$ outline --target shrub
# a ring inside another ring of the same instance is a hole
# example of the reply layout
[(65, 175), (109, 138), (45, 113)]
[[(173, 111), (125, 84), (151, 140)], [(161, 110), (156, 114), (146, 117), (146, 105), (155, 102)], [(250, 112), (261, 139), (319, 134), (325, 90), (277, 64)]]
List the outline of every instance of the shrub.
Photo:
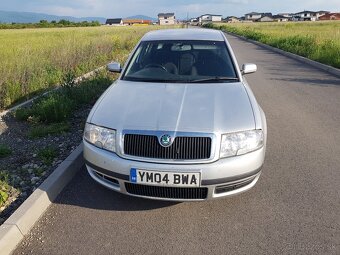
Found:
[(15, 111), (15, 114), (14, 114), (17, 119), (23, 121), (27, 121), (29, 117), (31, 117), (33, 113), (32, 112), (31, 108), (26, 108), (22, 107), (24, 108), (20, 108)]
[(11, 150), (8, 146), (1, 144), (0, 145), (0, 158), (3, 158), (8, 156), (11, 155), (12, 151)]
[(2, 189), (5, 189), (5, 184), (3, 184), (0, 180), (0, 206), (2, 206), (7, 200), (9, 195), (8, 194), (5, 190)]
[(53, 92), (46, 96), (41, 98), (38, 102), (33, 105), (32, 110), (32, 115), (39, 118), (41, 122), (42, 121), (48, 123), (53, 123), (65, 121), (71, 114), (75, 107), (75, 104), (72, 99), (63, 94), (59, 92)]
[(28, 137), (31, 138), (37, 138), (44, 137), (48, 135), (50, 135), (61, 134), (69, 131), (70, 130), (70, 126), (68, 123), (62, 122), (60, 123), (55, 123), (48, 125), (36, 125), (31, 128), (28, 134)]
[(65, 89), (70, 89), (74, 88), (76, 84), (75, 79), (76, 81), (76, 76), (74, 72), (70, 71), (68, 72), (63, 76), (62, 80), (61, 87)]
[(8, 174), (2, 171), (0, 171), (0, 207), (6, 202), (9, 196), (8, 191), (9, 193), (10, 187), (8, 183)]
[(67, 89), (65, 90), (67, 95), (78, 105), (79, 104), (91, 104), (95, 102), (98, 98), (108, 87), (111, 83), (111, 79), (107, 76), (100, 75), (93, 79), (82, 82), (79, 86), (74, 87), (71, 89)]
[(20, 108), (15, 112), (15, 116), (18, 120), (34, 122), (35, 124), (40, 123), (50, 124), (55, 123), (61, 123), (58, 125), (41, 125), (35, 126), (30, 130), (29, 135), (30, 138), (41, 137), (50, 134), (55, 134), (68, 131), (69, 127), (64, 123), (59, 122), (65, 122), (71, 115), (74, 110), (81, 104), (93, 104), (104, 91), (109, 87), (113, 80), (105, 73), (101, 73), (91, 79), (83, 81), (79, 84), (74, 84), (74, 79), (72, 74), (68, 74), (65, 78), (63, 87), (59, 90), (51, 93), (36, 100), (33, 103), (31, 107), (26, 107)]
[(55, 147), (49, 146), (46, 147), (38, 151), (38, 157), (42, 160), (44, 164), (49, 165), (51, 165), (53, 161), (57, 156), (58, 155), (58, 151)]

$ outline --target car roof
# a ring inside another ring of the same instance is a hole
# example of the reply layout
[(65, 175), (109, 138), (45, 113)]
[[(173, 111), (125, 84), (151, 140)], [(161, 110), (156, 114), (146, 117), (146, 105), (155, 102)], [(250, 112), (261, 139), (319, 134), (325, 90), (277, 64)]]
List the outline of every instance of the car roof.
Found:
[(222, 31), (210, 29), (202, 29), (196, 28), (194, 29), (164, 29), (152, 31), (147, 33), (142, 39), (142, 41), (146, 41), (167, 40), (194, 40), (215, 41), (223, 41), (225, 40), (221, 32)]

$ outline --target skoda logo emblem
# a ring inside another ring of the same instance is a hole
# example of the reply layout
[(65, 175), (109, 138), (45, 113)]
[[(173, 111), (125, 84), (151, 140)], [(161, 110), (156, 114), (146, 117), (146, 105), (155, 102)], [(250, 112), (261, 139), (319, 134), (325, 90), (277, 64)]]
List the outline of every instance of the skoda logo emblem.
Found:
[(160, 139), (160, 143), (163, 147), (167, 147), (171, 145), (172, 141), (172, 139), (170, 135), (166, 134), (165, 134), (163, 135), (162, 135)]

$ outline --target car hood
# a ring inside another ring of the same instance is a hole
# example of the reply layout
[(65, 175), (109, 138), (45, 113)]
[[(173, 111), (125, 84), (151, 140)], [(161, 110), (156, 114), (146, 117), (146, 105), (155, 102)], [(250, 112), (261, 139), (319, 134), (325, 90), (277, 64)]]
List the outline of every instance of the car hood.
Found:
[(118, 130), (154, 130), (191, 132), (224, 133), (255, 129), (255, 122), (252, 107), (245, 89), (241, 82), (233, 83), (194, 84), (166, 83), (156, 83), (134, 82), (119, 80), (112, 86), (96, 105), (89, 117), (88, 121), (94, 124)]

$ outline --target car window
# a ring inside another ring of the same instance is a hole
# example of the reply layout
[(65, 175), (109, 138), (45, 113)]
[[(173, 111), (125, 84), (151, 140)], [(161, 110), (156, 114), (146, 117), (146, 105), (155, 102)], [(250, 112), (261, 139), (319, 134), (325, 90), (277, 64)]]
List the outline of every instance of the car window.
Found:
[(220, 41), (146, 41), (140, 43), (133, 55), (122, 78), (124, 80), (159, 82), (203, 82), (207, 81), (214, 82), (223, 82), (238, 79), (233, 63), (225, 43)]

